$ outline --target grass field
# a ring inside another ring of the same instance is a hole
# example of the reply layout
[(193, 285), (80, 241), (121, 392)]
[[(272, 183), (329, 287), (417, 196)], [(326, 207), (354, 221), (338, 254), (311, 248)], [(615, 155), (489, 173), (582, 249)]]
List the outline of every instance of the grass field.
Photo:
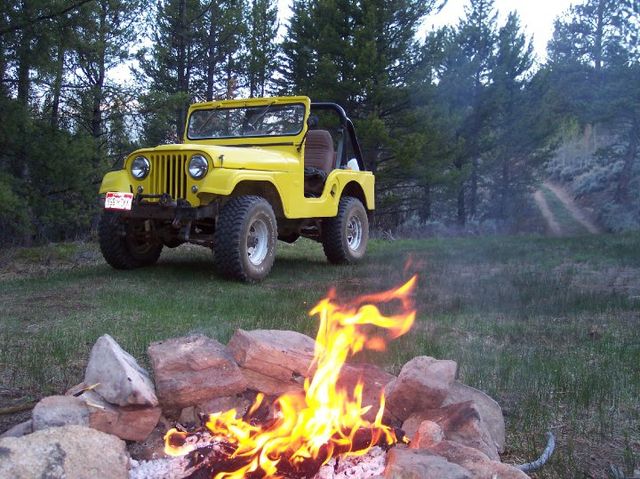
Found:
[(606, 478), (610, 465), (620, 466), (629, 476), (640, 464), (640, 233), (616, 236), (606, 235), (551, 239), (536, 237), (500, 237), (406, 241), (372, 241), (366, 263), (355, 267), (337, 267), (326, 264), (320, 246), (303, 240), (292, 246), (281, 243), (273, 273), (263, 284), (251, 286), (223, 281), (214, 274), (209, 251), (184, 247), (165, 252), (156, 267), (127, 272), (114, 271), (105, 265), (93, 244), (73, 244), (0, 252), (0, 390), (5, 404), (60, 392), (81, 380), (89, 350), (97, 337), (107, 332), (145, 365), (146, 348), (151, 341), (198, 332), (226, 342), (236, 328), (288, 328), (315, 336), (316, 320), (306, 313), (333, 286), (343, 298), (396, 286), (416, 270), (421, 277), (416, 297), (419, 319), (411, 332), (391, 345), (387, 352), (366, 357), (393, 372), (414, 355), (426, 354), (458, 361), (461, 380), (492, 395), (503, 407), (508, 428), (506, 462), (519, 463), (535, 458), (544, 446), (544, 433), (550, 429), (557, 437), (558, 449), (548, 465), (535, 478)]

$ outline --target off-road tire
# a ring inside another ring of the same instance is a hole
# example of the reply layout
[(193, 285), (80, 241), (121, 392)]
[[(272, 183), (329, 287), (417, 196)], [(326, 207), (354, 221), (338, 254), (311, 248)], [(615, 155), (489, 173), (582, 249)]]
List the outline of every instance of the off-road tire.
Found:
[(277, 237), (277, 224), (274, 212), (268, 201), (259, 196), (247, 195), (232, 198), (223, 206), (218, 216), (214, 238), (214, 263), (219, 273), (225, 277), (246, 282), (257, 282), (262, 280), (269, 274), (274, 262)]
[(369, 233), (368, 218), (367, 213), (361, 201), (354, 197), (346, 196), (341, 198), (336, 217), (323, 220), (322, 227), (322, 243), (325, 255), (330, 262), (336, 264), (351, 264), (359, 261), (365, 256)]
[(105, 211), (102, 215), (98, 227), (98, 232), (100, 249), (104, 258), (109, 265), (116, 269), (126, 270), (151, 265), (156, 263), (161, 253), (163, 246), (161, 242), (149, 242), (145, 243), (135, 242), (129, 225), (121, 223), (117, 213), (109, 211)]

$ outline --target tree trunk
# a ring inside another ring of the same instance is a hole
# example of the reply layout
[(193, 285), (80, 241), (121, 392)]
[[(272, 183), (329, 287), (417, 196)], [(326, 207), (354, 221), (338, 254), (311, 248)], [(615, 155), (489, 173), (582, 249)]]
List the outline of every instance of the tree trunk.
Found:
[(507, 219), (507, 205), (510, 194), (509, 189), (510, 178), (509, 169), (509, 160), (504, 158), (502, 165), (501, 177), (500, 194), (498, 210), (498, 218), (504, 221)]
[(103, 131), (103, 120), (102, 111), (103, 95), (106, 67), (105, 68), (106, 58), (106, 44), (107, 18), (107, 14), (109, 6), (107, 2), (100, 2), (99, 32), (99, 42), (98, 63), (97, 67), (98, 73), (93, 86), (92, 101), (91, 134), (99, 146)]
[(458, 185), (457, 206), (457, 222), (460, 226), (464, 226), (466, 223), (465, 195), (464, 186), (464, 182), (465, 181), (461, 180)]
[(208, 42), (207, 74), (206, 97), (206, 101), (212, 101), (214, 96), (214, 73), (217, 65), (216, 56), (217, 55), (216, 48), (216, 42), (214, 22), (217, 20), (211, 16)]
[(53, 95), (51, 108), (50, 123), (51, 127), (55, 129), (58, 127), (59, 119), (59, 109), (61, 94), (62, 83), (64, 72), (64, 64), (65, 50), (62, 44), (64, 36), (64, 31), (60, 38), (60, 45), (58, 45), (58, 49), (56, 63), (56, 69), (53, 87)]
[[(177, 53), (177, 94), (188, 93), (188, 89), (185, 84), (187, 76), (186, 73), (187, 68), (186, 61), (186, 0), (180, 0), (179, 5), (179, 10), (178, 23), (176, 31)], [(186, 115), (186, 109), (183, 103), (183, 99), (180, 97), (180, 104), (176, 111), (176, 129), (178, 140), (181, 142), (184, 136), (184, 126)]]
[(478, 179), (479, 161), (477, 157), (472, 158), (472, 168), (470, 178), (470, 187), (469, 210), (469, 214), (471, 218), (476, 218), (478, 198), (477, 199), (478, 191)]

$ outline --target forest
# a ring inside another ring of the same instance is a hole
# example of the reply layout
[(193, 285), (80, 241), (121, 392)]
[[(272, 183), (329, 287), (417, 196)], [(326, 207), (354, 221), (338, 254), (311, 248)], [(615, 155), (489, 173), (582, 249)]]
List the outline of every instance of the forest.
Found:
[(99, 215), (97, 191), (103, 173), (120, 166), (123, 158), (137, 147), (180, 142), (189, 103), (217, 99), (296, 94), (342, 104), (354, 121), (368, 167), (376, 173), (377, 205), (374, 221), (377, 231), (425, 233), (445, 230), (463, 233), (514, 233), (539, 231), (541, 221), (531, 195), (542, 181), (549, 178), (565, 186), (607, 232), (640, 228), (640, 3), (636, 0), (580, 0), (556, 19), (544, 62), (535, 57), (530, 36), (516, 13), (498, 12), (492, 0), (470, 0), (459, 22), (420, 34), (420, 28), (443, 4), (438, 0), (292, 0), (290, 18), (281, 25), (275, 0), (3, 0), (0, 4), (0, 245), (23, 245), (89, 238)]

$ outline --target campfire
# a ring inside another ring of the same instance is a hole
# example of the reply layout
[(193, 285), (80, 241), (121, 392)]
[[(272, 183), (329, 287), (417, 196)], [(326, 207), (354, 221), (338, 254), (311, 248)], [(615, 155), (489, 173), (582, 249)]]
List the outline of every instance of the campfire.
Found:
[[(338, 302), (333, 291), (309, 312), (320, 320), (316, 340), (293, 330), (236, 330), (226, 345), (202, 334), (151, 342), (148, 351), (153, 377), (107, 333), (93, 345), (83, 381), (65, 394), (45, 397), (35, 406), (31, 419), (9, 430), (0, 441), (9, 458), (0, 462), (0, 477), (17, 477), (12, 471), (35, 468), (30, 477), (45, 477), (53, 464), (60, 464), (68, 477), (84, 477), (87, 469), (104, 479), (354, 479), (418, 477), (428, 479), (451, 477), (486, 479), (527, 479), (523, 472), (499, 461), (505, 446), (505, 422), (499, 405), (484, 393), (457, 380), (458, 369), (455, 361), (418, 355), (404, 364), (397, 376), (353, 357), (363, 351), (384, 351), (389, 341), (408, 332), (414, 323), (413, 295), (417, 280), (415, 276), (401, 286), (382, 293), (366, 295), (350, 301)], [(43, 450), (52, 454), (23, 453)]]
[[(318, 316), (320, 320), (310, 378), (305, 380), (303, 392), (284, 393), (271, 404), (264, 403), (264, 394), (258, 394), (255, 402), (241, 418), (235, 409), (207, 415), (203, 427), (189, 431), (172, 428), (165, 436), (165, 452), (172, 456), (187, 456), (190, 478), (210, 477), (215, 479), (270, 478), (311, 478), (330, 460), (339, 456), (344, 458), (367, 455), (375, 446), (387, 448), (404, 438), (399, 431), (383, 423), (384, 393), (380, 391), (379, 406), (373, 422), (364, 418), (371, 406), (362, 406), (363, 383), (359, 381), (350, 391), (338, 386), (341, 371), (347, 360), (364, 349), (383, 351), (387, 342), (404, 334), (412, 327), (415, 317), (411, 296), (416, 283), (415, 276), (400, 287), (386, 292), (361, 297), (345, 304), (337, 304), (332, 292), (309, 312), (312, 316)], [(400, 311), (395, 314), (386, 315), (379, 310), (380, 305), (390, 308), (399, 307)]]

